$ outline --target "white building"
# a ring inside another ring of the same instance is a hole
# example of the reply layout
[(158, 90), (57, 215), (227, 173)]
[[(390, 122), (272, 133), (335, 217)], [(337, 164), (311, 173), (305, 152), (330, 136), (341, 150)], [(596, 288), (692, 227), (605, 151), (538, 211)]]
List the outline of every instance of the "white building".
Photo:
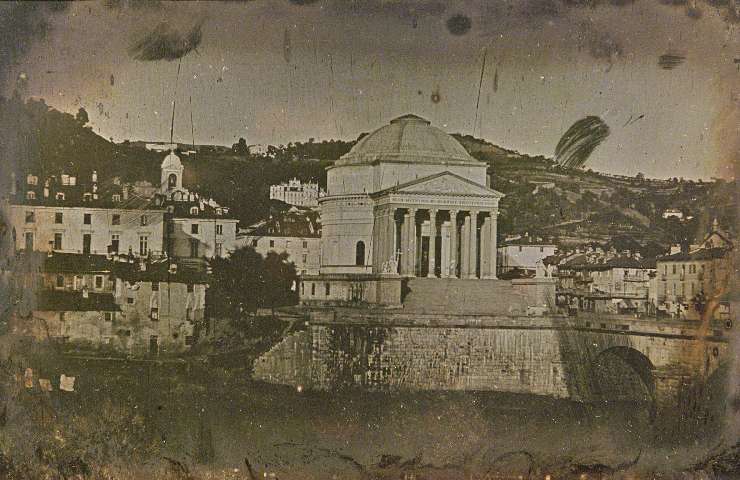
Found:
[(662, 217), (663, 219), (674, 218), (681, 220), (685, 217), (682, 211), (678, 209), (670, 208), (672, 209), (667, 209), (662, 213)]
[(211, 199), (201, 197), (198, 193), (190, 192), (182, 186), (184, 167), (176, 154), (170, 152), (165, 158), (161, 166), (161, 176), (160, 191), (163, 198), (162, 203), (166, 209), (167, 227), (165, 234), (166, 249), (170, 256), (181, 258), (210, 258), (226, 256), (236, 248), (237, 219), (229, 217), (229, 208), (221, 206)]
[(164, 222), (165, 209), (154, 200), (139, 197), (129, 198), (121, 186), (114, 183), (99, 189), (97, 175), (94, 171), (88, 184), (70, 180), (70, 176), (50, 177), (40, 183), (36, 176), (28, 175), (24, 186), (13, 185), (10, 197), (4, 200), (3, 209), (8, 220), (11, 241), (16, 250), (39, 251), (54, 251), (67, 253), (104, 254), (111, 252), (129, 253), (142, 256), (163, 254)]
[(327, 195), (319, 200), (322, 226), (320, 275), (304, 279), (301, 301), (360, 301), (374, 303), (398, 303), (398, 286), (385, 275), (412, 277), (488, 279), (496, 278), (496, 241), (498, 201), (504, 195), (487, 187), (487, 165), (471, 157), (453, 137), (434, 127), (426, 119), (406, 114), (361, 139), (351, 150), (327, 170)]
[(288, 261), (295, 263), (297, 274), (317, 274), (320, 264), (320, 241), (321, 229), (317, 212), (313, 210), (293, 207), (291, 209), (254, 224), (240, 232), (237, 237), (237, 247), (250, 246), (265, 257), (269, 252), (288, 253)]
[(557, 247), (552, 244), (531, 243), (527, 241), (519, 242), (515, 241), (498, 247), (498, 273), (501, 274), (509, 272), (513, 270), (520, 270), (527, 273), (535, 273), (538, 264), (545, 258), (555, 254)]
[(303, 207), (314, 207), (318, 206), (318, 200), (325, 193), (319, 188), (318, 183), (310, 182), (303, 183), (299, 179), (294, 178), (286, 182), (276, 185), (270, 186), (270, 198), (284, 202), (288, 204)]

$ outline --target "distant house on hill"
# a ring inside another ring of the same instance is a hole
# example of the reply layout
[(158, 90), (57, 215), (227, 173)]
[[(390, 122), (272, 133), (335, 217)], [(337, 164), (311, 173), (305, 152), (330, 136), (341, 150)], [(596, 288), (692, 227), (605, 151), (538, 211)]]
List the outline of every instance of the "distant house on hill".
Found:
[(671, 209), (666, 209), (662, 214), (662, 219), (675, 218), (681, 220), (685, 217), (682, 211), (678, 209), (670, 208)]

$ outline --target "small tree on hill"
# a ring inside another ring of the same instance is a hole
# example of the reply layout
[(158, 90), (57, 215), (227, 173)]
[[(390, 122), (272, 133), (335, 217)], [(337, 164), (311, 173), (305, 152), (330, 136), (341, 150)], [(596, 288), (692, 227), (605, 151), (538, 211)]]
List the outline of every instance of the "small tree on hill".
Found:
[(78, 111), (75, 117), (76, 121), (81, 125), (83, 126), (89, 123), (89, 116), (85, 109), (81, 107)]
[(234, 153), (238, 155), (245, 156), (249, 155), (249, 148), (245, 138), (239, 138), (237, 143), (233, 144), (232, 149)]

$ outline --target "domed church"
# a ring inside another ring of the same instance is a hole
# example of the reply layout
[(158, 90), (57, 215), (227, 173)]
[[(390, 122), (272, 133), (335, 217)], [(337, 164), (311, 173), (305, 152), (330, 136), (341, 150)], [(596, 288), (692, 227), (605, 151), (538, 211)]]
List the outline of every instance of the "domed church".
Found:
[(372, 278), (407, 277), (494, 279), (496, 272), (496, 242), (498, 202), (504, 195), (488, 187), (487, 164), (472, 158), (454, 138), (420, 117), (410, 114), (399, 117), (365, 137), (327, 170), (327, 194), (320, 199), (322, 228), (320, 277), (306, 280), (326, 280), (317, 293), (315, 283), (307, 293), (304, 280), (302, 300), (356, 300), (359, 294), (370, 303), (380, 295), (381, 283), (373, 284)]

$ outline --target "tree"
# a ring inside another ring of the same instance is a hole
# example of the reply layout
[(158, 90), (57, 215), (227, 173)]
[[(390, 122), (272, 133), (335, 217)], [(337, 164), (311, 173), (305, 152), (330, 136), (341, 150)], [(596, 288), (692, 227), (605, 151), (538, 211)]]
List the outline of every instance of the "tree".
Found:
[(75, 118), (80, 125), (83, 126), (89, 123), (89, 118), (88, 114), (85, 109), (81, 107), (78, 111), (75, 117)]
[(297, 276), (295, 266), (292, 262), (288, 262), (288, 253), (281, 253), (269, 252), (264, 261), (263, 281), (264, 287), (263, 295), (261, 303), (263, 307), (271, 308), (274, 314), (275, 307), (296, 304), (296, 293), (294, 288), (297, 283)]
[(232, 149), (235, 154), (243, 156), (249, 156), (249, 148), (247, 144), (246, 139), (242, 137), (243, 138), (239, 138), (238, 142), (232, 145)]
[(254, 313), (259, 305), (262, 293), (263, 257), (251, 247), (243, 247), (232, 252), (228, 258), (214, 258), (210, 263), (212, 274), (208, 291), (208, 304), (213, 314), (226, 316), (237, 319), (247, 313)]

